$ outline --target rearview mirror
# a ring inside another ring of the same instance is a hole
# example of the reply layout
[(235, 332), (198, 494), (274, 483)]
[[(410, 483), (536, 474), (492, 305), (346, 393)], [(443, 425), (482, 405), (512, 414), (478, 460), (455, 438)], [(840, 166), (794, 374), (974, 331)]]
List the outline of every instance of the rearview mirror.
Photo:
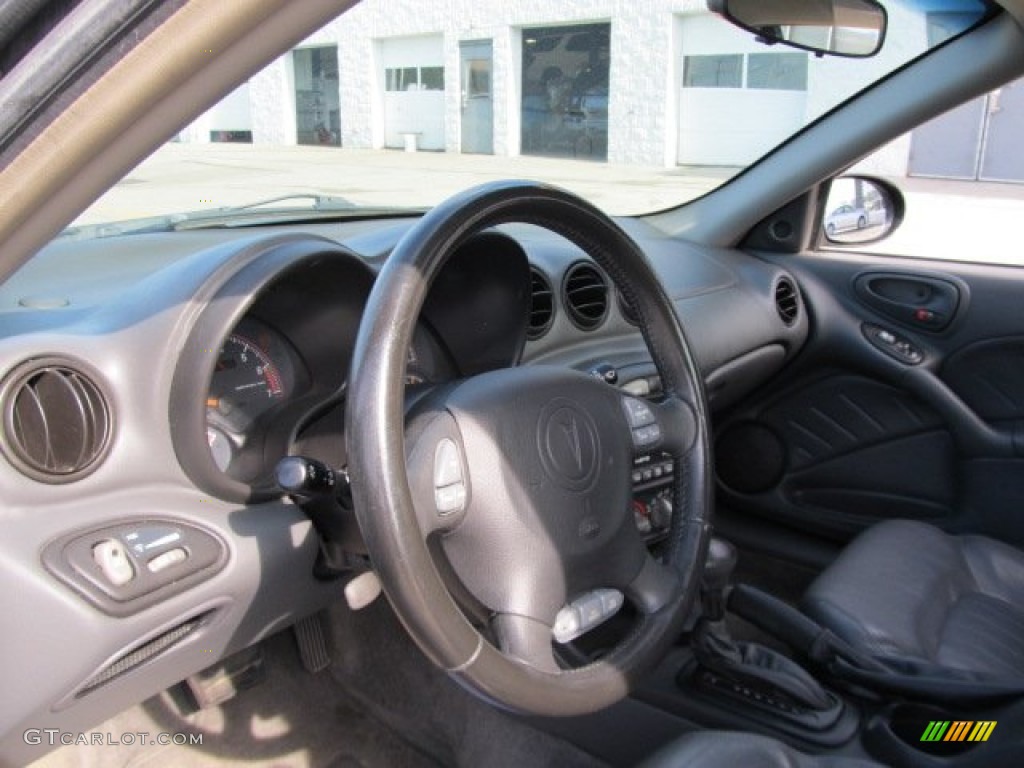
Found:
[(819, 55), (826, 54), (849, 57), (871, 57), (879, 51), (884, 40), (887, 22), (886, 10), (874, 0), (707, 0), (708, 9), (721, 15), (734, 24), (756, 35), (758, 40), (768, 45), (781, 44), (811, 51)]

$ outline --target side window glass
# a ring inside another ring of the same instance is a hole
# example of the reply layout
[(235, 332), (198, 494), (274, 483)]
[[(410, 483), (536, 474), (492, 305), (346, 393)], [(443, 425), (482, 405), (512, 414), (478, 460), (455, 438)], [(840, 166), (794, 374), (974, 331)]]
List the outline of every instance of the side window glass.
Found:
[[(904, 221), (887, 237), (866, 245), (874, 226), (870, 201), (843, 180), (837, 180), (821, 214), (821, 248), (826, 249), (844, 244), (867, 252), (899, 256), (1024, 266), (1024, 248), (1019, 237), (1020, 222), (1024, 220), (1024, 157), (1019, 140), (1024, 134), (1024, 78), (951, 110), (894, 141), (851, 168), (850, 174), (880, 177), (899, 189), (905, 201)], [(851, 213), (840, 209), (844, 204), (859, 209)]]

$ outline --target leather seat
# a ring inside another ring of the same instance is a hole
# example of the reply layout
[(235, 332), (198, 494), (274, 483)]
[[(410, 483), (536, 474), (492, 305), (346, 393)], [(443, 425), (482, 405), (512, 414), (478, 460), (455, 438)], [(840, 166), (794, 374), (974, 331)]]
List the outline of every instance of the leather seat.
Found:
[(812, 756), (798, 751), (783, 743), (767, 737), (743, 732), (702, 731), (689, 734), (669, 744), (642, 763), (641, 768), (736, 768), (748, 766), (762, 768), (869, 768), (880, 764), (856, 758), (837, 756)]
[(802, 605), (804, 612), (861, 651), (898, 673), (1020, 687), (1024, 677), (1024, 552), (981, 535), (949, 535), (931, 525), (912, 521), (887, 521), (874, 526), (857, 537), (808, 589)]

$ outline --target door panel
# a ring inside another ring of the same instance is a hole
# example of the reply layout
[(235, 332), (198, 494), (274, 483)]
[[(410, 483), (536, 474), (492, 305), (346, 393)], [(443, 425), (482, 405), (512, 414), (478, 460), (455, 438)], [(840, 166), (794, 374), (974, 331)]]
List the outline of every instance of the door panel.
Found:
[[(796, 275), (815, 326), (800, 360), (768, 390), (723, 417), (716, 433), (716, 459), (721, 496), (731, 509), (754, 514), (840, 541), (885, 517), (926, 519), (950, 531), (984, 533), (1024, 546), (1024, 313), (1019, 310), (1024, 290), (1024, 269), (891, 258), (865, 257), (842, 253), (793, 255), (763, 255)], [(868, 329), (880, 329), (909, 344), (919, 355), (894, 355)], [(920, 299), (923, 306), (933, 299), (943, 306), (941, 322), (914, 311)], [(873, 276), (886, 301), (865, 290), (865, 275)]]
[[(716, 442), (719, 480), (731, 506), (756, 510), (821, 535), (842, 539), (898, 510), (899, 516), (944, 521), (954, 515), (954, 445), (938, 413), (899, 389), (856, 374), (833, 370), (816, 379), (801, 380), (774, 399), (743, 412), (743, 416), (722, 430)], [(751, 483), (750, 478), (754, 466), (762, 483)]]
[(995, 424), (1024, 420), (1024, 338), (1004, 338), (972, 344), (950, 356), (943, 365), (941, 376), (945, 383), (976, 413), (985, 421)]

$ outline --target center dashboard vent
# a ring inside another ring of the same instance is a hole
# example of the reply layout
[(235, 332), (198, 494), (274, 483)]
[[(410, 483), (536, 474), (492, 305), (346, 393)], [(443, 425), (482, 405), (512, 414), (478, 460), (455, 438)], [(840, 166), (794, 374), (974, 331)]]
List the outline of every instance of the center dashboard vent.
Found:
[(0, 404), (4, 440), (0, 443), (7, 458), (19, 471), (35, 480), (50, 483), (67, 483), (84, 477), (98, 467), (110, 444), (113, 424), (109, 403), (93, 376), (84, 372), (81, 364), (61, 358), (50, 358), (29, 361), (16, 368), (0, 387)]
[(800, 305), (799, 295), (796, 286), (789, 277), (781, 277), (776, 284), (774, 292), (774, 301), (779, 316), (787, 326), (792, 326), (799, 317)]
[(554, 292), (548, 279), (536, 268), (530, 270), (530, 311), (526, 337), (530, 340), (536, 340), (545, 335), (553, 323), (555, 310)]
[(569, 267), (563, 280), (562, 293), (568, 316), (575, 326), (585, 331), (593, 330), (600, 326), (607, 315), (609, 306), (609, 286), (606, 278), (596, 267), (586, 262), (577, 262)]

